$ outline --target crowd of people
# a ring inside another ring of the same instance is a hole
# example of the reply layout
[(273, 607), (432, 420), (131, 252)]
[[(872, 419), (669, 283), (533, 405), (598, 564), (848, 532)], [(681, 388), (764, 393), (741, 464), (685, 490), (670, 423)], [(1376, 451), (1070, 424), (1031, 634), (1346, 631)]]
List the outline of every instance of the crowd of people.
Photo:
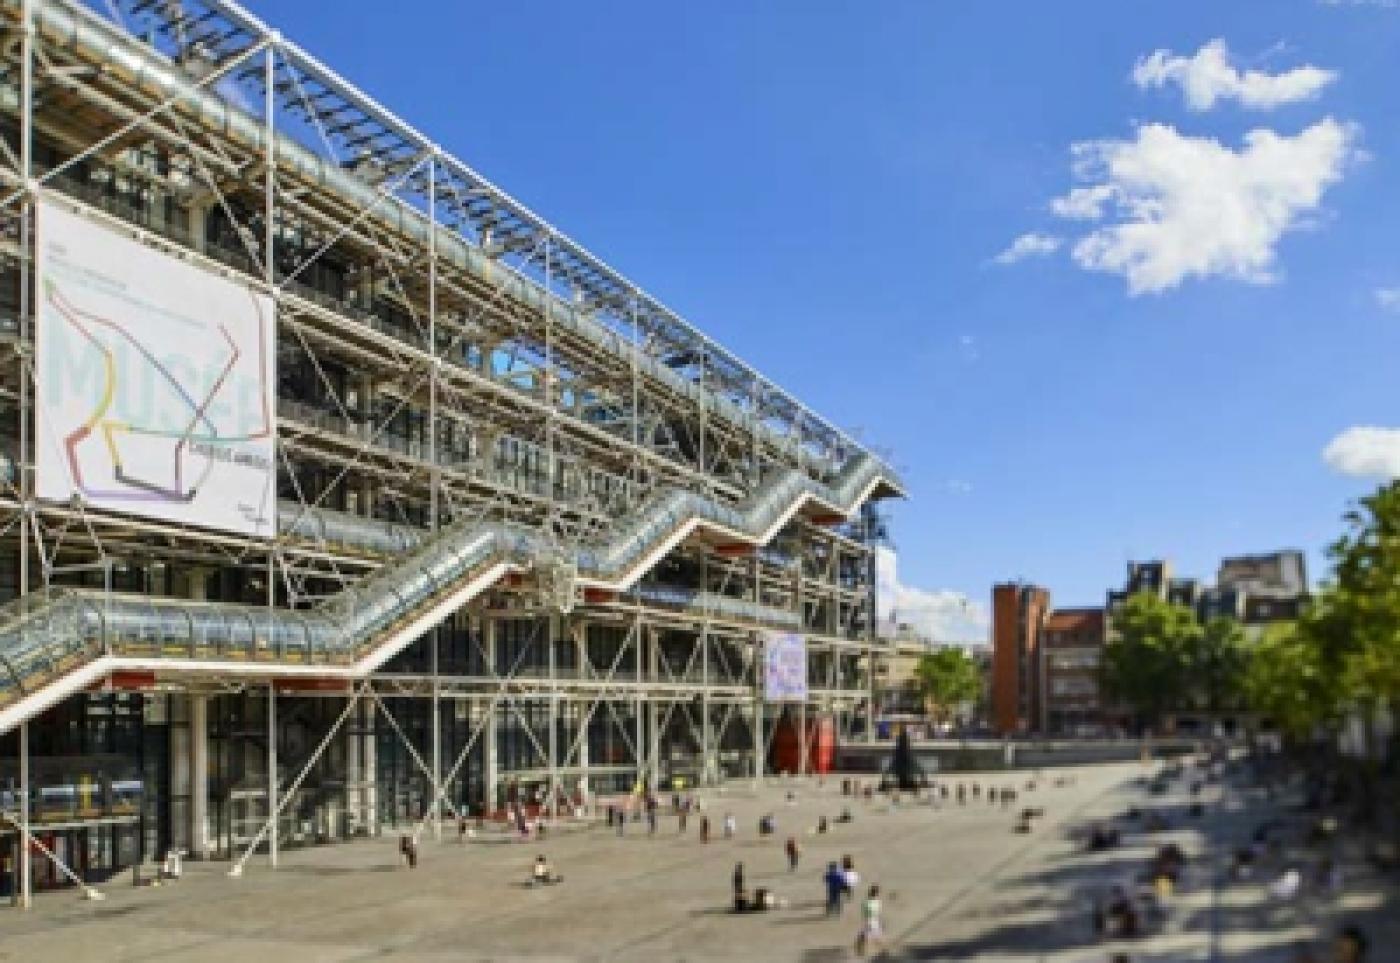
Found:
[[(1265, 819), (1230, 853), (1223, 879), (1226, 883), (1261, 885), (1272, 906), (1289, 905), (1305, 896), (1319, 899), (1341, 895), (1345, 884), (1341, 865), (1330, 847), (1339, 832), (1336, 818), (1323, 814), (1298, 827), (1278, 816)], [(1111, 941), (1106, 958), (1113, 963), (1130, 963), (1132, 955), (1117, 948), (1120, 942), (1163, 932), (1193, 862), (1177, 841), (1158, 844), (1137, 871), (1104, 886), (1092, 903), (1093, 930), (1101, 940)], [(1150, 796), (1160, 796), (1187, 779), (1189, 806), (1179, 810), (1155, 804), (1129, 808), (1115, 819), (1092, 822), (1078, 831), (1086, 852), (1099, 853), (1120, 847), (1128, 834), (1140, 839), (1182, 828), (1205, 815), (1204, 788), (1241, 775), (1242, 764), (1214, 755), (1190, 765), (1175, 762), (1142, 781)], [(862, 955), (885, 947), (882, 889), (878, 883), (863, 884), (852, 854), (827, 862), (820, 877), (826, 917), (841, 918), (858, 902), (860, 920), (853, 948)], [(1007, 808), (1039, 785), (1037, 776), (1010, 786), (1003, 779), (994, 783), (970, 779), (942, 779), (887, 794), (888, 805), (968, 806), (980, 803)], [(630, 797), (603, 807), (603, 824), (622, 836), (628, 822), (645, 822), (648, 834), (658, 834), (663, 803), (653, 794), (640, 789)], [(1324, 951), (1310, 945), (1298, 947), (1296, 963), (1364, 963), (1369, 949), (1365, 932), (1353, 924), (1342, 927)], [(737, 914), (774, 912), (793, 905), (770, 885), (750, 886), (744, 862), (733, 864), (731, 910)], [(796, 827), (819, 837), (855, 821), (850, 802), (876, 798), (873, 785), (847, 778), (841, 782), (842, 805), (834, 817), (822, 812), (812, 827)], [(701, 845), (711, 843), (711, 815), (702, 796), (677, 792), (669, 799), (677, 833), (684, 836), (694, 820)], [(758, 816), (754, 837), (779, 840), (789, 876), (799, 873), (803, 852), (796, 832), (779, 833), (780, 819), (770, 810)], [(529, 871), (528, 886), (560, 885), (564, 879), (541, 853)], [(1309, 870), (1286, 851), (1285, 840), (1327, 849)], [(1028, 833), (1046, 814), (1045, 806), (1027, 806), (1018, 811), (1013, 830)], [(544, 839), (544, 824), (530, 825), (518, 807), (509, 814), (522, 838)], [(724, 840), (740, 835), (735, 813), (724, 811), (717, 818)], [(405, 836), (401, 842), (402, 859), (411, 867), (417, 864), (417, 840)], [(1304, 810), (1318, 810), (1329, 788), (1310, 788)], [(1047, 784), (1058, 789), (1074, 785), (1072, 777), (1062, 776)], [(1199, 884), (1203, 860), (1197, 856), (1196, 880)], [(796, 806), (796, 794), (788, 790), (787, 805)]]
[[(1221, 855), (1208, 846), (1198, 859), (1197, 875), (1218, 873), (1220, 883), (1229, 886), (1261, 885), (1265, 901), (1258, 925), (1265, 930), (1275, 921), (1274, 910), (1303, 910), (1310, 916), (1328, 900), (1341, 896), (1345, 884), (1340, 862), (1330, 848), (1336, 839), (1337, 823), (1334, 817), (1319, 817), (1302, 824), (1282, 816), (1272, 816), (1256, 824), (1246, 839), (1227, 851), (1223, 873), (1215, 866)], [(1170, 918), (1173, 899), (1183, 885), (1190, 860), (1177, 842), (1159, 844), (1140, 871), (1110, 883), (1093, 903), (1093, 928), (1102, 939), (1129, 940), (1161, 932)], [(1087, 852), (1098, 853), (1120, 846), (1125, 831), (1147, 836), (1164, 833), (1203, 817), (1206, 808), (1200, 797), (1207, 786), (1232, 784), (1268, 787), (1267, 798), (1276, 799), (1277, 786), (1269, 779), (1260, 779), (1249, 761), (1232, 760), (1223, 752), (1199, 759), (1192, 768), (1180, 762), (1166, 767), (1145, 783), (1150, 796), (1162, 796), (1181, 780), (1188, 781), (1190, 799), (1183, 822), (1159, 807), (1129, 808), (1118, 818), (1121, 826), (1103, 822), (1092, 823), (1084, 834)], [(1357, 924), (1344, 924), (1325, 950), (1308, 943), (1296, 947), (1295, 963), (1361, 963), (1368, 958), (1368, 939)], [(1296, 847), (1325, 847), (1309, 874)], [(1302, 808), (1309, 812), (1321, 807), (1311, 790)], [(1116, 963), (1130, 963), (1130, 954), (1116, 951), (1109, 958)]]

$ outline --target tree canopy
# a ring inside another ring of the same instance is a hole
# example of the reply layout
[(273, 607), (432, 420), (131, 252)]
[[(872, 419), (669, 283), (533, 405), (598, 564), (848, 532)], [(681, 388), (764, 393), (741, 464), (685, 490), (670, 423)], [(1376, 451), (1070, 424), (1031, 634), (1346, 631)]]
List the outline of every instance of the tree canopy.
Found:
[(1285, 729), (1298, 735), (1335, 722), (1351, 711), (1372, 709), (1400, 702), (1400, 483), (1399, 479), (1362, 498), (1342, 516), (1346, 530), (1328, 549), (1333, 574), (1306, 608), (1293, 631), (1268, 640), (1250, 666), (1250, 703)]
[(1144, 723), (1157, 724), (1167, 712), (1189, 710), (1217, 713), (1241, 706), (1248, 652), (1242, 629), (1235, 620), (1216, 616), (1202, 626), (1192, 608), (1167, 601), (1151, 593), (1138, 593), (1128, 598), (1122, 609), (1112, 617), (1117, 637), (1105, 646), (1102, 673), (1103, 688), (1111, 698), (1133, 709)]
[(921, 696), (935, 705), (941, 714), (950, 714), (955, 706), (977, 700), (982, 690), (981, 673), (975, 661), (962, 649), (947, 647), (922, 655), (915, 669), (915, 677)]
[(1144, 723), (1156, 723), (1168, 710), (1180, 707), (1186, 699), (1188, 668), (1193, 653), (1200, 645), (1201, 629), (1192, 611), (1184, 606), (1170, 603), (1152, 594), (1144, 592), (1131, 595), (1112, 619), (1118, 636), (1105, 645), (1102, 667), (1102, 681), (1105, 693), (1111, 698), (1132, 708)]

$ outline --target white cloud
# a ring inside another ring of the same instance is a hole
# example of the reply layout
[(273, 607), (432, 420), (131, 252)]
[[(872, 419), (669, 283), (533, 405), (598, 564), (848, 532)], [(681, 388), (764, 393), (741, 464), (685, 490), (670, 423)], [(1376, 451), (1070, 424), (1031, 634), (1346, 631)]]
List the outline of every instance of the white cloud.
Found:
[[(1301, 226), (1303, 217), (1317, 210), (1326, 189), (1340, 179), (1348, 162), (1355, 159), (1358, 128), (1327, 117), (1292, 137), (1261, 128), (1247, 133), (1238, 152), (1212, 138), (1185, 136), (1167, 124), (1142, 125), (1133, 140), (1098, 140), (1073, 146), (1073, 169), (1078, 179), (1095, 181), (1051, 202), (1061, 217), (1092, 220), (1115, 219), (1079, 239), (1072, 248), (1073, 259), (1084, 269), (1123, 275), (1131, 294), (1166, 291), (1189, 277), (1219, 276), (1257, 283), (1273, 281), (1277, 242), (1288, 229)], [(1019, 239), (1005, 255), (1022, 246)]]
[(1338, 7), (1345, 6), (1367, 6), (1391, 9), (1400, 7), (1400, 0), (1317, 0), (1321, 5)]
[[(1050, 206), (1052, 211), (1056, 216), (1073, 220), (1099, 220), (1103, 215), (1104, 207), (1113, 198), (1114, 192), (1112, 186), (1100, 184), (1089, 187), (1076, 187), (1063, 197), (1052, 199)], [(1080, 148), (1085, 145), (1075, 145)]]
[(1172, 83), (1180, 88), (1189, 107), (1197, 111), (1208, 111), (1220, 100), (1236, 100), (1246, 108), (1266, 110), (1285, 105), (1313, 99), (1338, 76), (1335, 72), (1307, 64), (1275, 75), (1254, 69), (1241, 71), (1232, 64), (1228, 48), (1223, 38), (1208, 41), (1191, 57), (1177, 55), (1163, 48), (1138, 61), (1132, 73), (1132, 79), (1139, 88), (1164, 87)]
[(1028, 257), (1039, 256), (1047, 256), (1056, 252), (1062, 246), (1062, 238), (1031, 232), (1017, 237), (1010, 246), (992, 258), (993, 263), (1000, 265), (1011, 265)]
[(1324, 448), (1323, 459), (1334, 470), (1343, 474), (1357, 477), (1391, 479), (1400, 477), (1400, 429), (1364, 426), (1345, 429)]
[(972, 364), (979, 360), (980, 353), (975, 336), (963, 334), (959, 337), (957, 344), (959, 356), (965, 363)]
[(898, 584), (895, 595), (895, 615), (900, 624), (909, 624), (921, 636), (938, 642), (985, 642), (989, 637), (990, 619), (986, 608), (961, 593), (950, 590), (925, 590)]
[(1400, 311), (1400, 287), (1376, 288), (1374, 294), (1376, 302), (1381, 308), (1392, 311)]
[(974, 486), (971, 482), (961, 479), (952, 478), (945, 481), (944, 486), (945, 490), (950, 494), (958, 496), (970, 495), (974, 490)]

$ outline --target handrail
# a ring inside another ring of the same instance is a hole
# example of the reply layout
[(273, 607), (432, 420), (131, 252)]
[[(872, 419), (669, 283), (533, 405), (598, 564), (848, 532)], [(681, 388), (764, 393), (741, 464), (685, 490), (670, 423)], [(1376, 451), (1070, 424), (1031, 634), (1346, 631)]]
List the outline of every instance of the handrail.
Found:
[[(493, 573), (551, 564), (563, 556), (576, 567), (578, 582), (625, 592), (664, 554), (699, 527), (758, 546), (766, 543), (808, 502), (849, 517), (886, 479), (882, 465), (864, 452), (847, 463), (832, 486), (823, 486), (795, 468), (774, 474), (737, 507), (680, 488), (661, 491), (637, 512), (619, 521), (612, 535), (568, 555), (540, 530), (498, 521), (463, 518), (418, 541), (409, 551), (308, 610), (129, 596), (78, 589), (50, 590), (41, 601), (30, 595), (0, 606), (0, 733), (24, 720), (52, 700), (33, 699), (27, 715), (23, 703), (74, 670), (105, 655), (135, 654), (150, 659), (204, 663), (237, 660), (266, 664), (274, 676), (277, 664), (324, 667), (329, 674), (357, 677), (373, 670), (455, 607), (465, 603), (464, 591)], [(389, 544), (411, 537), (391, 527), (384, 536)], [(288, 526), (300, 533), (314, 528), (314, 523), (295, 521)], [(326, 515), (303, 514), (326, 531)]]

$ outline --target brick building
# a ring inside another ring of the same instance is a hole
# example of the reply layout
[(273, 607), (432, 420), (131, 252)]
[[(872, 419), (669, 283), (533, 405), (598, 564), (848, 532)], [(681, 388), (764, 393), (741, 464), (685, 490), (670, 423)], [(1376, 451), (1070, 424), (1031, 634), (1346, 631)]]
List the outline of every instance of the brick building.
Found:
[(1041, 656), (1041, 636), (1050, 606), (1050, 593), (1042, 587), (1017, 583), (1004, 583), (992, 587), (992, 679), (991, 683), (992, 727), (999, 732), (1009, 734), (1038, 729), (1042, 715)]
[(1086, 734), (1099, 731), (1104, 723), (1099, 677), (1106, 623), (1104, 609), (1095, 607), (1053, 609), (1047, 617), (1041, 634), (1044, 655), (1043, 716), (1041, 731), (1051, 734)]

